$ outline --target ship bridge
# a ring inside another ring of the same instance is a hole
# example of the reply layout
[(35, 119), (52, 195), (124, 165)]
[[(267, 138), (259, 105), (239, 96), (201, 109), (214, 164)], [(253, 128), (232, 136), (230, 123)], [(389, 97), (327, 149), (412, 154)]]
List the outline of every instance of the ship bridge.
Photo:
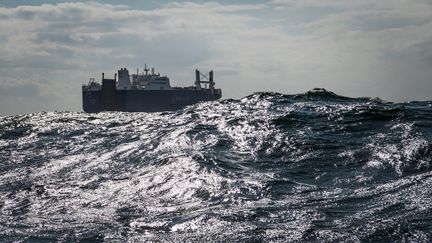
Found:
[(146, 64), (145, 67), (141, 73), (140, 74), (139, 69), (137, 69), (137, 73), (130, 76), (132, 80), (131, 84), (131, 88), (133, 89), (146, 90), (170, 90), (172, 89), (170, 83), (169, 78), (165, 76), (161, 76), (160, 73), (155, 74), (154, 68), (152, 68), (150, 73), (150, 69), (147, 68)]

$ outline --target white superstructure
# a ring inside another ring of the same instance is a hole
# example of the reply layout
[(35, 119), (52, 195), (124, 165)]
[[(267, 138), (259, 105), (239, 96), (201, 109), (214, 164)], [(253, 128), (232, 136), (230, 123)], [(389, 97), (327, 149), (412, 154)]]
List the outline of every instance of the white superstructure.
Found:
[(118, 70), (118, 75), (117, 90), (127, 90), (131, 89), (140, 90), (171, 90), (172, 88), (170, 84), (169, 78), (165, 76), (161, 76), (160, 73), (155, 73), (153, 67), (150, 74), (149, 70), (145, 64), (144, 72), (140, 73), (138, 69), (136, 74), (129, 75), (128, 69), (124, 68)]

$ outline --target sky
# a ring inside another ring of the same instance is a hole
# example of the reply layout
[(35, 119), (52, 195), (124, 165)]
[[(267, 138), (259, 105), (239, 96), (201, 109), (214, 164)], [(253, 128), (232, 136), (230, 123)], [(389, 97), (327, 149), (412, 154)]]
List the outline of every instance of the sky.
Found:
[(213, 69), (216, 86), (223, 89), (223, 98), (238, 98), (260, 91), (269, 91), (291, 94), (303, 93), (317, 87), (324, 88), (341, 95), (355, 97), (375, 97), (394, 102), (432, 99), (432, 0), (295, 0), (243, 1), (239, 0), (211, 1), (84, 1), (0, 0), (0, 115), (22, 114), (43, 111), (82, 111), (81, 85), (93, 77), (100, 81), (102, 71), (107, 76), (113, 76), (118, 69), (125, 67), (134, 72), (146, 64), (155, 67), (156, 71), (169, 77), (172, 86), (188, 86), (193, 84), (195, 67), (205, 72)]

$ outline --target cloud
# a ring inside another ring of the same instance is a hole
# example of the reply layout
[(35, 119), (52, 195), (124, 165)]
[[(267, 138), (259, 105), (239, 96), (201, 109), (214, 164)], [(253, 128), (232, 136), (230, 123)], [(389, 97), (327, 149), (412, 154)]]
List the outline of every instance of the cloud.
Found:
[[(124, 6), (94, 3), (62, 3), (55, 5), (45, 4), (38, 6), (19, 6), (15, 8), (0, 8), (0, 15), (4, 20), (0, 24), (3, 31), (10, 37), (8, 42), (0, 50), (10, 58), (17, 56), (28, 55), (50, 56), (54, 54), (46, 50), (70, 51), (68, 60), (72, 62), (76, 59), (84, 59), (82, 54), (88, 52), (96, 52), (100, 55), (104, 54), (114, 59), (117, 57), (112, 55), (116, 48), (121, 49), (125, 52), (136, 51), (135, 47), (141, 42), (144, 47), (142, 51), (151, 50), (159, 41), (163, 42), (172, 37), (171, 43), (166, 43), (176, 47), (175, 38), (184, 39), (186, 33), (193, 44), (197, 44), (195, 40), (211, 41), (211, 37), (239, 31), (246, 27), (245, 23), (254, 19), (250, 16), (230, 14), (235, 12), (259, 9), (265, 5), (230, 5), (226, 6), (215, 3), (198, 4), (192, 3), (176, 3), (168, 4), (165, 8), (152, 10), (132, 10)], [(18, 65), (22, 62), (17, 61), (13, 63)], [(128, 53), (135, 56), (139, 53)], [(185, 40), (182, 44), (187, 44)]]
[[(182, 81), (181, 85), (190, 85), (194, 67), (212, 58), (218, 58), (224, 54), (217, 48), (215, 39), (219, 36), (226, 36), (241, 32), (247, 28), (247, 23), (257, 18), (241, 13), (266, 8), (264, 4), (250, 5), (224, 5), (217, 3), (171, 3), (157, 9), (149, 10), (132, 9), (123, 5), (113, 5), (94, 2), (76, 2), (74, 3), (45, 4), (33, 6), (19, 6), (11, 8), (0, 7), (0, 27), (2, 31), (0, 38), (4, 43), (0, 48), (1, 59), (0, 64), (0, 93), (5, 93), (11, 90), (27, 90), (31, 86), (53, 99), (49, 102), (61, 104), (67, 109), (78, 110), (80, 105), (75, 102), (71, 105), (66, 104), (63, 99), (80, 101), (80, 84), (86, 82), (90, 76), (98, 77), (101, 72), (110, 73), (123, 66), (131, 68), (141, 67), (147, 62), (163, 68), (162, 72)], [(41, 99), (41, 96), (34, 92), (25, 97), (28, 101)]]
[(297, 11), (309, 11), (310, 8), (333, 9), (326, 14), (316, 19), (299, 24), (298, 28), (306, 29), (316, 39), (303, 46), (316, 49), (319, 53), (320, 58), (314, 58), (309, 55), (308, 61), (321, 61), (325, 64), (317, 65), (323, 69), (320, 78), (327, 79), (326, 84), (332, 84), (331, 78), (340, 81), (334, 83), (336, 88), (340, 87), (351, 95), (360, 92), (368, 95), (379, 96), (390, 100), (430, 99), (428, 92), (432, 91), (432, 86), (428, 77), (432, 74), (430, 66), (425, 65), (430, 55), (430, 50), (425, 43), (430, 43), (432, 36), (429, 30), (432, 26), (432, 6), (430, 1), (392, 1), (388, 0), (378, 1), (363, 0), (359, 1), (341, 1), (311, 0), (300, 1), (288, 0), (273, 0), (272, 5), (297, 9)]
[[(173, 80), (173, 85), (188, 85), (192, 83), (194, 69), (215, 70), (215, 77), (218, 86), (223, 88), (225, 97), (241, 97), (255, 91), (278, 91), (288, 93), (302, 92), (315, 87), (323, 87), (345, 95), (360, 96), (379, 96), (385, 99), (395, 100), (428, 98), (432, 88), (430, 84), (432, 52), (430, 46), (432, 39), (431, 25), (432, 9), (430, 2), (421, 0), (379, 1), (274, 0), (263, 4), (225, 4), (214, 2), (199, 3), (193, 2), (174, 2), (151, 9), (131, 8), (126, 5), (116, 5), (93, 2), (79, 2), (10, 7), (0, 7), (0, 56), (0, 93), (13, 86), (35, 85), (42, 95), (29, 94), (28, 100), (39, 99), (41, 95), (50, 97), (50, 103), (56, 103), (65, 109), (80, 110), (80, 84), (86, 82), (90, 76), (99, 78), (101, 71), (111, 75), (116, 69), (124, 66), (133, 71), (145, 63), (152, 64)], [(50, 106), (44, 101), (40, 101), (40, 110)]]

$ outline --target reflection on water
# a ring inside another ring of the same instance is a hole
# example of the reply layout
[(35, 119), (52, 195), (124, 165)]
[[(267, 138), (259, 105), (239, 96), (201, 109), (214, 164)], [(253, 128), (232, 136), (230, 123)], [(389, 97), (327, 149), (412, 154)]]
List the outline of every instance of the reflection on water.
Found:
[(367, 98), (355, 99), (339, 96), (323, 90), (314, 90), (301, 95), (290, 96), (273, 93), (257, 93), (239, 100), (227, 100), (197, 104), (176, 112), (150, 113), (130, 113), (110, 112), (95, 114), (68, 112), (53, 112), (4, 117), (0, 119), (0, 238), (7, 241), (43, 240), (54, 241), (82, 240), (101, 241), (120, 240), (141, 241), (145, 240), (162, 241), (345, 241), (425, 241), (431, 238), (432, 148), (432, 113), (431, 102), (416, 102), (395, 104)]

